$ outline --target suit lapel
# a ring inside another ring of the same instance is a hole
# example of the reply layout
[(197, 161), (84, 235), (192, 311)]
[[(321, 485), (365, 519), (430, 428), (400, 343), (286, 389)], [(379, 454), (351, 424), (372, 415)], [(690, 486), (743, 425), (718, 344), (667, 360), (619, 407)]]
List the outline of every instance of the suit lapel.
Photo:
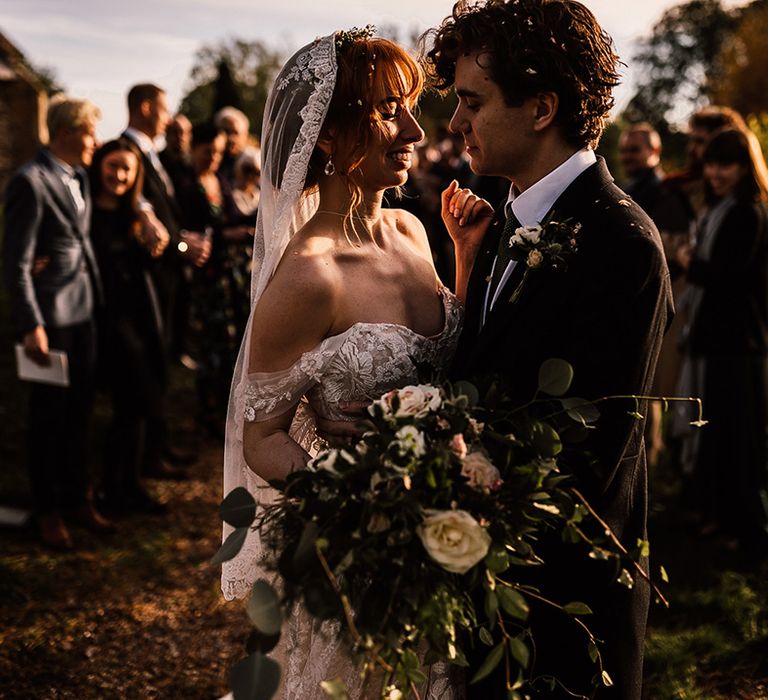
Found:
[[(569, 273), (548, 270), (534, 271), (525, 282), (525, 288), (520, 299), (514, 304), (509, 303), (510, 298), (522, 280), (526, 269), (525, 260), (520, 260), (504, 286), (496, 304), (486, 317), (486, 322), (481, 329), (472, 353), (481, 353), (509, 323), (513, 322), (521, 307), (537, 296), (536, 289), (553, 281), (553, 275), (564, 275)], [(575, 179), (558, 198), (550, 211), (554, 211), (560, 219), (572, 218), (579, 222), (586, 210), (600, 206), (595, 200), (596, 194), (613, 181), (602, 157), (598, 157), (597, 162), (588, 168)]]
[(55, 167), (48, 154), (43, 153), (39, 156), (38, 161), (41, 166), (40, 171), (48, 186), (48, 190), (52, 198), (63, 213), (68, 218), (76, 225), (78, 231), (82, 231), (81, 221), (71, 194), (67, 189), (63, 181), (55, 169)]

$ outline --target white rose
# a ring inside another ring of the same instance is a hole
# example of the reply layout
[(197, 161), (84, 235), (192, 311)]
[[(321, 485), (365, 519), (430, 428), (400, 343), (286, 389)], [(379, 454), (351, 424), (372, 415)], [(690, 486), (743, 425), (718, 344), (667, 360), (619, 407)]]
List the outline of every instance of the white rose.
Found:
[(431, 411), (436, 411), (442, 406), (442, 401), (439, 390), (435, 387), (430, 385), (411, 385), (397, 391), (397, 395), (399, 400), (399, 405), (396, 413), (396, 417), (403, 417), (412, 416), (420, 418), (425, 416)]
[(470, 486), (480, 491), (488, 492), (501, 481), (501, 476), (497, 468), (493, 465), (485, 454), (479, 451), (472, 451), (464, 458), (462, 466), (462, 475), (467, 478)]
[(308, 468), (315, 470), (325, 470), (334, 473), (338, 473), (336, 467), (340, 458), (353, 465), (355, 460), (353, 456), (345, 450), (330, 449), (322, 452), (308, 463)]
[(395, 435), (400, 455), (404, 456), (411, 453), (416, 457), (422, 457), (426, 452), (425, 438), (423, 433), (414, 426), (407, 425), (398, 430)]
[(531, 250), (528, 255), (526, 260), (528, 267), (535, 269), (541, 265), (544, 261), (544, 257), (540, 251), (536, 250)]
[(417, 533), (430, 557), (447, 570), (454, 573), (464, 574), (486, 556), (491, 542), (490, 536), (468, 512), (460, 510), (440, 511), (429, 510), (422, 524), (417, 529)]
[(523, 239), (533, 244), (538, 243), (541, 237), (542, 227), (538, 225), (520, 227), (516, 231)]

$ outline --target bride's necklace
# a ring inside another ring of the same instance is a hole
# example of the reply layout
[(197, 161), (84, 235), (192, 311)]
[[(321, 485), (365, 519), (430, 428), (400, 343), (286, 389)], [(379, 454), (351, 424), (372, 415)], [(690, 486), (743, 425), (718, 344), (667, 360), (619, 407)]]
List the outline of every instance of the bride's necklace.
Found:
[(373, 223), (376, 219), (362, 216), (358, 214), (349, 214), (328, 210), (323, 210), (319, 209), (314, 213), (319, 214), (328, 214), (336, 216), (342, 218), (347, 218), (347, 216), (358, 220), (362, 222)]

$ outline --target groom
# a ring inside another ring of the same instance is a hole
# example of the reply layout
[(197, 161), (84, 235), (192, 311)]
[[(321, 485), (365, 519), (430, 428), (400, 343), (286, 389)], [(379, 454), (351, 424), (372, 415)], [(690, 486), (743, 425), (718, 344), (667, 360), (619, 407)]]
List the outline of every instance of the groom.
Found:
[[(573, 0), (517, 0), (479, 4), (456, 3), (452, 15), (436, 31), (428, 60), (441, 88), (454, 87), (459, 102), (449, 128), (463, 134), (474, 173), (507, 177), (511, 184), (509, 196), (492, 219), (462, 226), (446, 211), (443, 216), (454, 240), (464, 240), (457, 248), (459, 270), (471, 268), (467, 289), (465, 326), (456, 361), (456, 375), (469, 378), (501, 377), (511, 395), (527, 401), (535, 392), (539, 365), (548, 358), (564, 358), (574, 367), (573, 395), (588, 398), (649, 393), (662, 335), (672, 312), (668, 273), (656, 228), (642, 210), (615, 186), (603, 160), (593, 153), (612, 106), (618, 59), (610, 41), (588, 9)], [(597, 697), (640, 698), (644, 639), (650, 588), (637, 576), (632, 591), (615, 583), (616, 572), (570, 551), (568, 546), (549, 543), (550, 572), (534, 582), (543, 592), (561, 603), (582, 599), (595, 613), (584, 620), (601, 641), (604, 666), (614, 684)], [(635, 405), (619, 401), (601, 404), (598, 426), (577, 452), (592, 456), (575, 467), (576, 484), (629, 549), (645, 538), (647, 486), (642, 420), (628, 415)], [(554, 676), (572, 691), (589, 696), (595, 669), (588, 657), (586, 639), (575, 625), (543, 608), (533, 608), (530, 620), (536, 648), (532, 677)], [(566, 223), (579, 243), (564, 264), (515, 255), (508, 242), (518, 226), (534, 226), (549, 219)], [(507, 698), (504, 663), (486, 681), (469, 686), (469, 698)], [(562, 697), (563, 689), (538, 682), (539, 697)], [(470, 193), (458, 190), (452, 201), (459, 206)]]

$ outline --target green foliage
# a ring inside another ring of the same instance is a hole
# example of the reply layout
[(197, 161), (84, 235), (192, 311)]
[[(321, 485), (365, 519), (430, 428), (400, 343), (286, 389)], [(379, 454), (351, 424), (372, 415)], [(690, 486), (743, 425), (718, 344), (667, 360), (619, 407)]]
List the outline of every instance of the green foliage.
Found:
[(260, 136), (267, 94), (285, 58), (282, 52), (271, 48), (261, 41), (249, 41), (233, 37), (216, 45), (206, 44), (197, 51), (189, 79), (190, 88), (182, 99), (180, 110), (194, 123), (206, 121), (212, 117), (216, 106), (216, 88), (220, 73), (219, 68), (223, 63), (231, 79), (230, 92), (234, 87), (241, 102), (242, 109), (249, 118), (251, 133)]
[(633, 60), (640, 78), (636, 92), (624, 115), (630, 121), (648, 120), (655, 125), (667, 124), (687, 115), (703, 103), (708, 101), (721, 72), (719, 57), (725, 41), (732, 33), (738, 22), (738, 11), (725, 9), (721, 0), (690, 0), (667, 9), (654, 27), (651, 35), (642, 42)]
[(247, 614), (254, 627), (265, 635), (273, 636), (279, 634), (282, 624), (282, 617), (279, 607), (279, 601), (276, 593), (270, 584), (263, 580), (257, 580), (253, 586), (246, 607)]
[(271, 659), (259, 652), (255, 652), (238, 662), (231, 671), (229, 682), (235, 700), (268, 700), (273, 697), (279, 686), (281, 672), (278, 664)]

